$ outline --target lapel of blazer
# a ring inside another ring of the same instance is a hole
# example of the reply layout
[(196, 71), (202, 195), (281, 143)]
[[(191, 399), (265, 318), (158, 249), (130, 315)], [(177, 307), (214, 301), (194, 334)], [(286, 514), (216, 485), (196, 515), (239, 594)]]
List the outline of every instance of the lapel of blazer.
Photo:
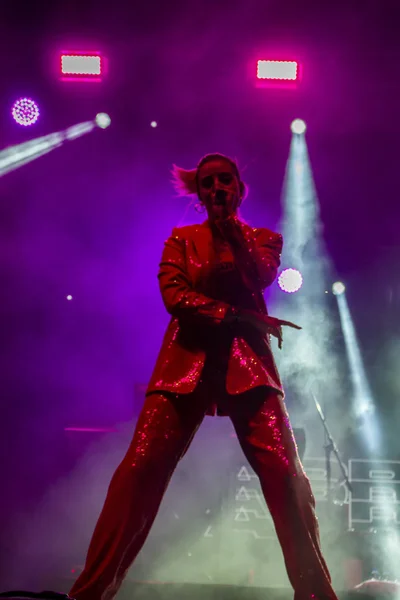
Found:
[(204, 271), (208, 269), (208, 266), (213, 254), (212, 237), (211, 231), (206, 221), (201, 224), (194, 227), (190, 232), (189, 256), (187, 257), (188, 261), (188, 269), (191, 275), (194, 284), (198, 283)]
[[(209, 263), (213, 258), (214, 250), (212, 240), (212, 232), (206, 220), (201, 225), (195, 226), (190, 232), (190, 245), (189, 256), (187, 256), (188, 264), (188, 270), (192, 280), (192, 284), (197, 287), (200, 282), (201, 289), (201, 279), (204, 273), (209, 267)], [(267, 313), (264, 296), (255, 283), (255, 285), (248, 288), (255, 294), (258, 307), (261, 312)], [(243, 229), (245, 236), (246, 244), (249, 244), (249, 239), (252, 235), (253, 230), (248, 224), (243, 224)]]

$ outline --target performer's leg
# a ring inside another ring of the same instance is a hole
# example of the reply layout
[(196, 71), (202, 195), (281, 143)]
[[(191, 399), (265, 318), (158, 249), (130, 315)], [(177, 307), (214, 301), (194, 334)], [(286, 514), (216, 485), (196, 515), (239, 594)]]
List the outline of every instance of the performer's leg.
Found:
[(315, 513), (315, 502), (309, 481), (300, 461), (286, 409), (281, 395), (263, 388), (259, 388), (248, 393), (245, 398), (237, 398), (231, 405), (230, 415), (242, 448), (247, 459), (259, 478), (264, 496), (272, 516), (283, 553), (288, 575), (295, 592), (295, 600), (337, 600), (331, 585), (330, 575), (321, 551), (318, 522)]
[(147, 397), (138, 421), (132, 441), (126, 455), (117, 469), (111, 481), (105, 503), (99, 518), (90, 544), (84, 569), (69, 593), (71, 597), (81, 600), (109, 600), (115, 596), (128, 569), (143, 545), (156, 515), (163, 496), (171, 476), (179, 460), (185, 452), (202, 420), (206, 409), (194, 400), (171, 395), (153, 394)]

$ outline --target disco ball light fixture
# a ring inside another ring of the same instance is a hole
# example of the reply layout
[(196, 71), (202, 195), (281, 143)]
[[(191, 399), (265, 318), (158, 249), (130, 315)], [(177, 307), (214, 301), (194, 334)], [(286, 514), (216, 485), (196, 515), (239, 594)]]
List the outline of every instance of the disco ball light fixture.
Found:
[(12, 115), (15, 121), (19, 124), (23, 126), (29, 126), (35, 124), (39, 117), (39, 110), (38, 106), (32, 99), (23, 97), (19, 99), (13, 104), (12, 111)]

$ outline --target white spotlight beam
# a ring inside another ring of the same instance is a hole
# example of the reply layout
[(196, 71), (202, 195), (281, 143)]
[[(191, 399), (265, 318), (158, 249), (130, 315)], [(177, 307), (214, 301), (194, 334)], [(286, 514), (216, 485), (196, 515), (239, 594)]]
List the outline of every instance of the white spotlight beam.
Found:
[(282, 375), (294, 396), (305, 397), (311, 385), (314, 393), (318, 396), (323, 392), (326, 407), (338, 386), (338, 369), (337, 358), (332, 349), (333, 327), (333, 320), (325, 291), (330, 275), (331, 265), (322, 235), (318, 195), (316, 191), (310, 158), (308, 153), (306, 137), (302, 135), (292, 135), (283, 192), (284, 218), (280, 228), (285, 241), (282, 256), (282, 265), (299, 269), (304, 280), (301, 293), (284, 297), (280, 296), (275, 310), (304, 328), (301, 332), (286, 331), (286, 350), (278, 359)]
[(64, 138), (62, 132), (54, 133), (20, 144), (9, 147), (0, 151), (0, 177), (41, 156), (60, 146), (62, 143)]
[(0, 151), (0, 177), (46, 154), (59, 147), (66, 141), (70, 141), (78, 138), (92, 131), (97, 125), (95, 120), (80, 123), (72, 126), (62, 131), (53, 133), (16, 145), (4, 149)]
[[(284, 222), (284, 234), (286, 241), (284, 251), (288, 259), (302, 259), (304, 247), (311, 241), (318, 241), (316, 234), (320, 224), (319, 215), (319, 204), (313, 178), (306, 140), (303, 136), (293, 136), (291, 143), (286, 175), (284, 198), (284, 207), (285, 211)], [(303, 266), (300, 261), (299, 268)]]
[(94, 122), (90, 121), (72, 126), (65, 131), (65, 140), (72, 140), (82, 136), (83, 135), (92, 131), (95, 126)]
[(365, 434), (365, 441), (371, 451), (375, 451), (379, 448), (380, 442), (379, 428), (376, 414), (373, 413), (375, 407), (373, 398), (366, 374), (355, 329), (347, 301), (346, 294), (344, 293), (336, 296), (338, 304), (340, 318), (350, 370), (350, 374), (354, 392), (354, 409), (357, 416), (364, 418)]

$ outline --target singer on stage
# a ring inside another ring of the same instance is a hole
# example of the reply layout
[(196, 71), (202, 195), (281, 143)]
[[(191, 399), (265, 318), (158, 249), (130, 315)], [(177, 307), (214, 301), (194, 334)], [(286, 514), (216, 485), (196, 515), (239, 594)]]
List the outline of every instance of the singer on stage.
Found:
[(188, 448), (195, 433), (206, 415), (224, 415), (231, 419), (244, 455), (260, 479), (262, 490), (273, 519), (296, 600), (337, 600), (321, 550), (313, 495), (299, 458), (284, 402), (282, 386), (270, 347), (271, 334), (282, 346), (282, 326), (298, 327), (291, 323), (268, 316), (263, 293), (276, 277), (282, 246), (282, 236), (265, 228), (251, 228), (239, 217), (238, 210), (247, 192), (235, 162), (222, 154), (205, 155), (194, 170), (173, 169), (175, 189), (182, 195), (195, 195), (199, 206), (207, 212), (207, 220), (201, 224), (175, 228), (165, 244), (158, 275), (163, 302), (171, 317), (147, 391), (146, 398), (130, 447), (111, 480), (106, 500), (92, 537), (84, 569), (69, 594), (78, 600), (111, 600), (116, 594), (129, 568), (145, 542), (175, 467)]

